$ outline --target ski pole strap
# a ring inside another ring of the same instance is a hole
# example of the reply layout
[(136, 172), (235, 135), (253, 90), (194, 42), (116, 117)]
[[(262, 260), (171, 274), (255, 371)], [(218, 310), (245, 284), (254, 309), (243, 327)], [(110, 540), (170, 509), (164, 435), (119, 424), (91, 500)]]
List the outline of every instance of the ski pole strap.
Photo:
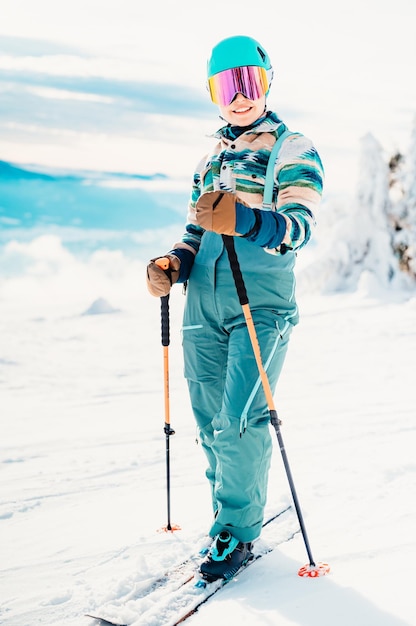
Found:
[(222, 235), (222, 237), (228, 256), (231, 269), (240, 303), (243, 306), (249, 302), (247, 293), (235, 248), (234, 241), (233, 237), (228, 235)]
[(162, 346), (169, 346), (170, 340), (169, 314), (169, 295), (161, 297), (161, 338)]
[(263, 201), (263, 210), (271, 210), (272, 206), (273, 191), (274, 185), (274, 169), (277, 156), (284, 139), (293, 133), (289, 130), (285, 130), (277, 139), (271, 150), (266, 171), (266, 175), (264, 188)]

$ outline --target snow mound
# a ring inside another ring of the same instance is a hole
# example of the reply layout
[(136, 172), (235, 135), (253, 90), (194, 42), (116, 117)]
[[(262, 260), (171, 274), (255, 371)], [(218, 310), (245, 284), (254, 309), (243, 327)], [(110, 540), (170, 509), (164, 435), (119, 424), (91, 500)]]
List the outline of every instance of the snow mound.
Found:
[(112, 314), (120, 312), (120, 309), (114, 308), (108, 301), (103, 298), (99, 298), (94, 301), (88, 309), (81, 314), (84, 315), (93, 315)]

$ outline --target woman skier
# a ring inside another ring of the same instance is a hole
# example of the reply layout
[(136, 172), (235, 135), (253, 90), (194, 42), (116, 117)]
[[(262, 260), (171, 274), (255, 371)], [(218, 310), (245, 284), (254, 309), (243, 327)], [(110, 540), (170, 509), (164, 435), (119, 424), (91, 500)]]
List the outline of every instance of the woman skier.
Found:
[[(174, 283), (187, 283), (183, 328), (184, 373), (188, 383), (190, 398), (202, 445), (208, 460), (207, 477), (211, 486), (213, 517), (209, 532), (213, 540), (210, 550), (200, 566), (201, 575), (208, 581), (232, 577), (252, 556), (252, 542), (260, 535), (266, 501), (272, 442), (269, 426), (269, 413), (256, 362), (224, 244), (223, 235), (232, 236), (247, 292), (262, 358), (272, 391), (276, 386), (283, 364), (291, 331), (298, 322), (294, 273), (296, 252), (309, 241), (315, 221), (314, 214), (322, 194), (323, 170), (320, 158), (311, 141), (299, 133), (285, 133), (287, 126), (265, 105), (273, 74), (270, 58), (262, 45), (251, 37), (233, 36), (219, 42), (213, 49), (208, 62), (207, 86), (212, 100), (219, 107), (220, 117), (227, 123), (214, 135), (217, 141), (211, 152), (201, 160), (195, 171), (185, 232), (182, 237), (165, 256), (170, 260), (168, 270), (158, 266), (158, 256), (150, 261), (147, 268), (147, 283), (150, 294), (159, 297), (167, 295)], [(287, 134), (279, 149), (273, 168), (274, 193), (271, 207), (263, 207), (263, 196), (270, 151), (283, 133)]]

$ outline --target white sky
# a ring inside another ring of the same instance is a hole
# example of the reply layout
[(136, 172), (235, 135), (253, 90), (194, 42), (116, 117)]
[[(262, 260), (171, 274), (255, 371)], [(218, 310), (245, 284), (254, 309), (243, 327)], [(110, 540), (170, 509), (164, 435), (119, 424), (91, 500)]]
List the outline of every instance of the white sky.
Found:
[[(397, 0), (393, 3), (356, 0), (343, 4), (321, 0), (256, 4), (243, 0), (237, 4), (214, 0), (201, 6), (189, 0), (140, 3), (134, 0), (107, 1), (93, 0), (73, 0), (68, 4), (53, 0), (0, 0), (1, 14), (0, 35), (43, 39), (79, 48), (90, 54), (113, 75), (182, 82), (205, 92), (205, 63), (211, 47), (224, 37), (235, 34), (247, 34), (260, 40), (270, 54), (275, 71), (275, 78), (269, 98), (269, 107), (277, 111), (292, 130), (299, 130), (312, 138), (323, 156), (329, 188), (345, 190), (357, 175), (359, 139), (371, 131), (389, 152), (398, 149), (406, 150), (416, 109), (416, 82), (414, 76), (416, 53), (414, 30), (416, 7), (414, 0)], [(34, 146), (11, 141), (4, 143), (1, 158), (24, 162), (28, 160), (47, 162), (54, 158), (59, 164), (71, 166), (83, 159), (93, 168), (138, 170), (134, 144), (125, 137), (113, 139), (112, 162), (98, 136), (94, 141), (84, 135), (77, 145), (55, 147), (53, 153), (46, 145)], [(207, 124), (192, 124), (183, 136), (183, 119), (176, 147), (173, 140), (164, 155), (157, 149), (147, 165), (169, 174), (186, 176), (206, 147), (205, 135), (218, 126), (217, 110), (214, 106), (212, 118)], [(173, 159), (175, 150), (188, 149), (183, 159)], [(175, 125), (175, 119), (168, 119), (165, 123)], [(172, 135), (172, 127), (165, 132)]]

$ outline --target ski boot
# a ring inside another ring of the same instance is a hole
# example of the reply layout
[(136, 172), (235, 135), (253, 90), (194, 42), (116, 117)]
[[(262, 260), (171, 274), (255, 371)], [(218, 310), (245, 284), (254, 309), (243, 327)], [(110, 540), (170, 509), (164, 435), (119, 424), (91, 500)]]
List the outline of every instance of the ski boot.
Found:
[(229, 580), (234, 576), (243, 565), (253, 558), (253, 553), (251, 552), (252, 544), (240, 542), (235, 538), (231, 534), (228, 530), (224, 530), (216, 536), (211, 546), (209, 553), (200, 566), (200, 573), (203, 579), (208, 582), (213, 582), (214, 580), (221, 579)]

